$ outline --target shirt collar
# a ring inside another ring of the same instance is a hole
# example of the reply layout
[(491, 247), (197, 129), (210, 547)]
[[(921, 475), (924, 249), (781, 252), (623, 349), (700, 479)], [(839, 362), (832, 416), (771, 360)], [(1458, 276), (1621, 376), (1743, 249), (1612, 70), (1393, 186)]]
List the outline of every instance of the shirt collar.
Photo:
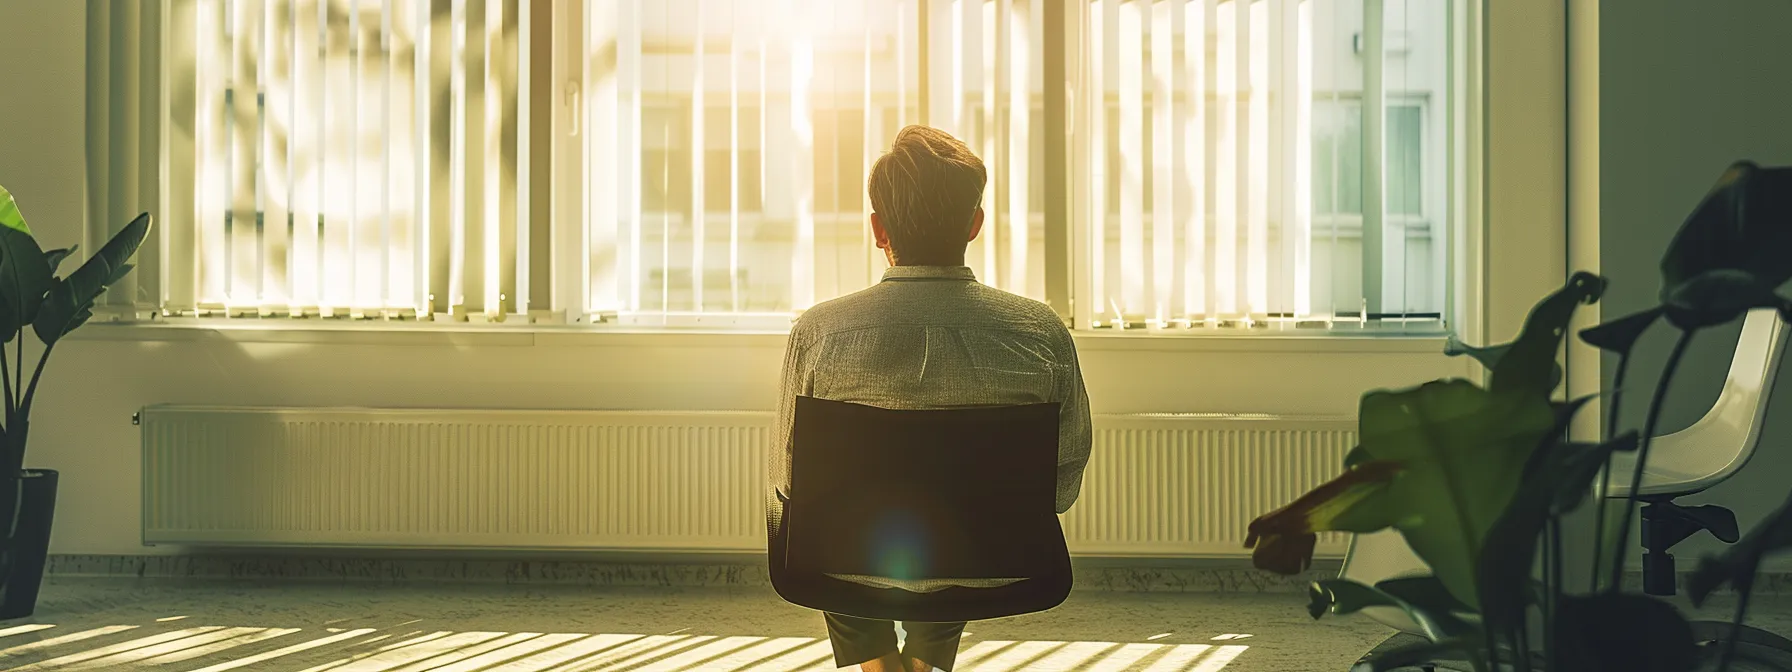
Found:
[(950, 280), (975, 281), (975, 275), (968, 266), (923, 266), (907, 265), (905, 266), (893, 266), (887, 269), (883, 276), (883, 280), (910, 280), (914, 279), (931, 280)]

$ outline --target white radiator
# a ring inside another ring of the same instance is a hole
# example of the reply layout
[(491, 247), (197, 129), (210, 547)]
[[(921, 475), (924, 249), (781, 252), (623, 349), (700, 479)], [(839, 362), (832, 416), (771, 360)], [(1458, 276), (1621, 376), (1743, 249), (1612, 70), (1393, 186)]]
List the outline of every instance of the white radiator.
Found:
[[(322, 409), (155, 406), (142, 411), (145, 543), (215, 546), (318, 546), (695, 551), (756, 551), (764, 549), (763, 491), (764, 463), (772, 417), (769, 413)], [(1084, 555), (1141, 556), (1239, 556), (1247, 522), (1335, 475), (1354, 439), (1350, 420), (1234, 416), (1097, 416), (1095, 449), (1079, 502), (1063, 519), (1073, 552)], [(1341, 538), (1322, 539), (1321, 553), (1341, 553)]]

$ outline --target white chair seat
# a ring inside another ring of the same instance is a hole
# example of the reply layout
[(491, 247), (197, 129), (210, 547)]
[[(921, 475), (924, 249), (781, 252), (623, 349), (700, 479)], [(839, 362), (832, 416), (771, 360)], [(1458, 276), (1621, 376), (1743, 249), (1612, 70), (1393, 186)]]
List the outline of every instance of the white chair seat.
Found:
[[(1643, 497), (1676, 497), (1700, 492), (1723, 480), (1725, 475), (1719, 470), (1713, 470), (1695, 460), (1688, 460), (1691, 451), (1675, 450), (1659, 450), (1661, 439), (1657, 439), (1658, 445), (1651, 449), (1650, 459), (1637, 492)], [(1612, 467), (1612, 481), (1606, 495), (1611, 498), (1625, 498), (1629, 496), (1632, 479), (1636, 466), (1636, 454), (1619, 454), (1614, 456)]]
[[(1775, 310), (1759, 309), (1749, 312), (1744, 321), (1728, 375), (1713, 407), (1699, 420), (1682, 431), (1655, 437), (1637, 494), (1644, 497), (1674, 497), (1700, 492), (1728, 478), (1745, 465), (1756, 449), (1767, 402), (1783, 348), (1783, 325)], [(1606, 496), (1613, 498), (1628, 498), (1636, 467), (1637, 453), (1615, 454)]]

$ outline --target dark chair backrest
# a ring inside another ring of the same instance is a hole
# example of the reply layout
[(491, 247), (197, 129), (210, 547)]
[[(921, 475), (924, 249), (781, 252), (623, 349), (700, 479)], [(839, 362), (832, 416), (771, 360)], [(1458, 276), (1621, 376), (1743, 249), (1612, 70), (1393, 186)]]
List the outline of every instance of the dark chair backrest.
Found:
[[(1068, 555), (1055, 511), (1059, 405), (1043, 404), (939, 410), (894, 410), (800, 396), (796, 403), (790, 501), (785, 504), (781, 538), (771, 539), (774, 586), (790, 601), (823, 610), (873, 618), (907, 615), (907, 620), (971, 620), (1036, 611), (1059, 604), (1069, 587)], [(859, 590), (855, 584), (834, 585), (828, 574), (853, 574), (905, 579), (970, 578), (1025, 578), (1007, 589), (950, 589), (934, 594), (880, 589)]]

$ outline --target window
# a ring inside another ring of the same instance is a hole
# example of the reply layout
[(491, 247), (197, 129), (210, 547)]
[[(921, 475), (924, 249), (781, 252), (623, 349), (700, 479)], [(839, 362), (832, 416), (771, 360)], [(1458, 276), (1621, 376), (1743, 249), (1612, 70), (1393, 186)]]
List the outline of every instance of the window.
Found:
[[(1078, 317), (1091, 327), (1439, 328), (1448, 286), (1444, 189), (1443, 112), (1449, 51), (1448, 2), (1335, 0), (1088, 0), (1087, 89), (1103, 94), (1087, 104), (1092, 145), (1086, 201), (1088, 279), (1079, 288), (1091, 299)], [(1364, 44), (1381, 43), (1383, 58), (1368, 57)], [(1367, 155), (1372, 130), (1381, 137), (1377, 154)], [(1372, 9), (1381, 21), (1365, 23)]]
[(984, 233), (967, 250), (967, 262), (985, 283), (1057, 305), (1076, 328), (1165, 330), (1440, 329), (1449, 310), (1456, 145), (1463, 128), (1452, 118), (1455, 0), (173, 0), (163, 5), (162, 183), (166, 209), (193, 214), (189, 225), (170, 215), (159, 295), (164, 314), (503, 320), (514, 316), (645, 325), (781, 328), (808, 306), (874, 284), (885, 264), (871, 240), (865, 184), (871, 164), (902, 125), (925, 122), (963, 138), (990, 166)]
[(171, 314), (387, 317), (447, 316), (497, 318), (527, 311), (530, 278), (528, 154), (521, 123), (529, 107), (519, 91), (522, 29), (519, 0), (268, 0), (190, 0), (165, 4), (163, 20), (173, 38), (190, 28), (194, 41), (166, 40), (163, 55), (169, 86), (163, 97), (164, 140), (168, 262), (162, 276), (161, 309)]
[[(1043, 299), (1034, 243), (1040, 224), (1029, 165), (1042, 134), (1030, 132), (1039, 107), (1036, 34), (1040, 21), (1017, 3), (932, 2), (925, 18), (914, 1), (625, 0), (582, 5), (579, 75), (585, 102), (577, 122), (584, 145), (584, 186), (592, 196), (585, 213), (591, 278), (585, 306), (600, 318), (647, 324), (787, 324), (791, 313), (873, 283), (885, 265), (868, 232), (865, 185), (871, 164), (902, 125), (922, 122), (924, 108), (934, 124), (954, 132), (991, 160), (985, 233), (970, 249), (969, 262), (986, 282)], [(950, 30), (922, 38), (921, 25), (951, 26)]]

